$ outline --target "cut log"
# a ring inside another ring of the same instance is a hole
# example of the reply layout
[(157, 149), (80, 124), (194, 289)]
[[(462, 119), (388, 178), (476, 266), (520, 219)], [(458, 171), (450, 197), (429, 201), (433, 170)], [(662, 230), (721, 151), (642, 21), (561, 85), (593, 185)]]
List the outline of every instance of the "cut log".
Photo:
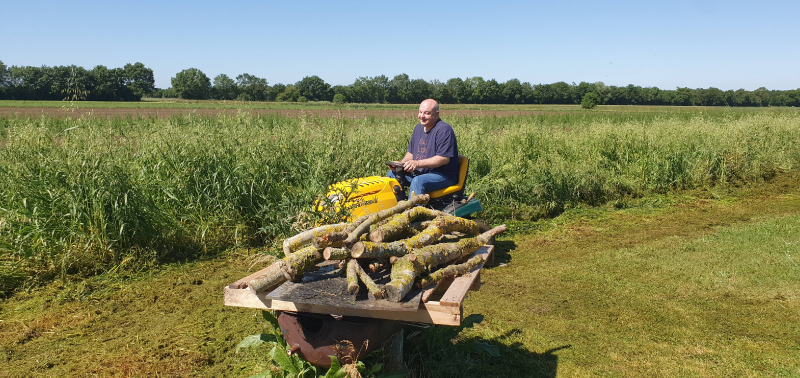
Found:
[(491, 229), (473, 238), (466, 238), (454, 243), (445, 243), (428, 246), (415, 250), (414, 253), (419, 261), (427, 267), (429, 271), (443, 265), (460, 259), (472, 253), (476, 250), (490, 241), (495, 236), (505, 231), (507, 226), (502, 225)]
[(368, 266), (370, 271), (374, 273), (382, 270), (387, 266), (388, 262), (386, 259), (374, 259)]
[(475, 235), (479, 234), (479, 226), (475, 221), (455, 216), (447, 215), (435, 218), (433, 222), (446, 233), (459, 232), (470, 235)]
[(369, 236), (369, 240), (373, 242), (388, 242), (396, 240), (409, 231), (410, 225), (415, 221), (422, 218), (432, 219), (441, 216), (448, 215), (442, 211), (434, 210), (424, 207), (414, 207), (400, 214), (397, 214), (392, 217), (383, 225), (370, 232)]
[(314, 237), (312, 242), (313, 246), (319, 249), (324, 249), (330, 247), (339, 248), (344, 246), (344, 241), (340, 239), (336, 238), (329, 238), (324, 237), (332, 234), (326, 234), (319, 237)]
[(359, 242), (354, 245), (351, 249), (351, 255), (355, 258), (389, 258), (393, 256), (399, 257), (408, 254), (411, 250), (423, 247), (435, 243), (446, 233), (457, 231), (469, 234), (473, 234), (477, 233), (478, 227), (474, 221), (448, 215), (435, 218), (431, 223), (429, 227), (413, 237), (389, 243)]
[(347, 290), (349, 294), (353, 295), (357, 295), (359, 291), (358, 277), (358, 273), (359, 265), (356, 259), (350, 259), (347, 263), (347, 273), (346, 277), (347, 281)]
[(313, 246), (309, 246), (287, 256), (283, 259), (288, 265), (286, 269), (291, 281), (299, 281), (305, 272), (315, 268), (317, 263), (319, 263), (325, 260), (319, 250)]
[(348, 225), (348, 223), (341, 223), (337, 224), (321, 226), (298, 234), (292, 237), (285, 239), (283, 243), (283, 251), (286, 256), (301, 248), (305, 245), (313, 242), (315, 237), (320, 237), (326, 234), (344, 230)]
[(364, 241), (356, 243), (351, 249), (351, 256), (355, 258), (389, 258), (393, 256), (403, 256), (413, 249), (432, 244), (438, 240), (444, 233), (437, 225), (433, 224), (413, 237), (389, 243), (377, 243)]
[(474, 238), (463, 239), (455, 243), (445, 243), (427, 246), (416, 250), (412, 253), (398, 259), (393, 264), (391, 274), (391, 281), (382, 288), (387, 299), (398, 303), (406, 295), (411, 288), (416, 277), (446, 263), (457, 260), (472, 253), (485, 244), (494, 236), (506, 230), (506, 225), (501, 225)]
[(340, 248), (328, 247), (323, 250), (323, 256), (325, 260), (344, 260), (350, 257), (350, 250), (346, 248)]
[(359, 237), (369, 231), (371, 225), (377, 222), (387, 218), (393, 215), (401, 213), (417, 205), (426, 203), (430, 200), (430, 196), (426, 194), (418, 196), (412, 196), (408, 201), (401, 201), (396, 205), (390, 208), (371, 215), (371, 216), (362, 222), (350, 232), (345, 242), (345, 246), (351, 246), (358, 241)]
[(378, 299), (383, 299), (383, 293), (380, 288), (362, 268), (358, 263), (356, 259), (353, 259), (349, 261), (357, 262), (353, 265), (355, 265), (358, 276), (360, 281), (364, 283), (368, 291), (373, 294), (374, 297)]
[(484, 261), (482, 256), (475, 256), (463, 264), (449, 265), (432, 273), (426, 277), (421, 279), (417, 284), (417, 287), (421, 288), (440, 281), (446, 278), (459, 276), (467, 273), (479, 265)]
[(253, 292), (256, 293), (274, 288), (290, 279), (288, 272), (288, 263), (283, 260), (278, 260), (269, 266), (267, 271), (252, 280), (251, 280), (246, 283), (246, 287)]
[(391, 281), (383, 286), (382, 290), (385, 298), (394, 302), (400, 302), (410, 289), (418, 273), (416, 272), (423, 269), (413, 262), (406, 258), (400, 258), (396, 260), (392, 266), (391, 276)]

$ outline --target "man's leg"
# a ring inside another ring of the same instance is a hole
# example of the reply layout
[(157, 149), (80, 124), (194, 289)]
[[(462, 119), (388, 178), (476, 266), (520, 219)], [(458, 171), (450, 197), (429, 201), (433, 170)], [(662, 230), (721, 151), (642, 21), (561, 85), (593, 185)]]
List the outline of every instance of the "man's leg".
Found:
[(411, 181), (409, 196), (411, 196), (411, 193), (422, 194), (429, 193), (433, 191), (445, 188), (456, 184), (457, 182), (449, 179), (437, 172), (432, 172), (415, 176)]

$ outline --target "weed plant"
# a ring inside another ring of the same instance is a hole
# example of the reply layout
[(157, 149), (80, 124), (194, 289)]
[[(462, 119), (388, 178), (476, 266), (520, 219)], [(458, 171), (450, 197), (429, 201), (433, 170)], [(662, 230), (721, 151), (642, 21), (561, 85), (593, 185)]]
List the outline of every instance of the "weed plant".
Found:
[[(350, 178), (387, 173), (383, 161), (403, 156), (414, 120), (402, 118), (337, 118), (258, 116), (242, 111), (235, 114), (206, 117), (190, 115), (167, 118), (0, 118), (0, 291), (5, 294), (53, 277), (87, 276), (109, 270), (142, 269), (154, 264), (204, 257), (235, 245), (273, 245), (314, 221), (298, 217), (309, 210), (328, 184)], [(800, 114), (787, 109), (766, 111), (634, 112), (583, 112), (547, 115), (503, 117), (442, 117), (455, 127), (461, 153), (471, 159), (467, 192), (475, 192), (487, 210), (482, 216), (493, 222), (554, 216), (568, 208), (613, 202), (624, 207), (630, 198), (677, 189), (758, 181), (798, 167), (800, 156), (795, 144), (800, 138)]]

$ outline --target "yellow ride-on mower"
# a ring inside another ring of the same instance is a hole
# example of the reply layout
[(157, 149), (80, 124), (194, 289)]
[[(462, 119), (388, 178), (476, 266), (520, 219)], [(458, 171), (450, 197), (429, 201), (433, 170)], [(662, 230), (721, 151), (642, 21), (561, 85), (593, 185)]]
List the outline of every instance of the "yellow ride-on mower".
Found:
[[(326, 195), (327, 201), (318, 203), (318, 210), (322, 210), (327, 206), (332, 206), (336, 212), (347, 211), (351, 221), (361, 216), (376, 213), (383, 210), (391, 208), (407, 197), (397, 179), (381, 176), (371, 176), (363, 178), (348, 180), (331, 185)], [(464, 156), (459, 155), (459, 175), (457, 184), (449, 187), (428, 193), (432, 197), (428, 205), (434, 209), (443, 211), (456, 216), (464, 217), (482, 210), (481, 202), (474, 198), (464, 196), (468, 170), (468, 159)]]

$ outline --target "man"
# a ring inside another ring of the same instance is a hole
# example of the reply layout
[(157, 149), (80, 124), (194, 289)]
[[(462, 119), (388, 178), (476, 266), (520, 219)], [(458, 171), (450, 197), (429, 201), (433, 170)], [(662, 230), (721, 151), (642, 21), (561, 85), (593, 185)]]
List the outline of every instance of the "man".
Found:
[(420, 123), (415, 126), (406, 154), (400, 162), (400, 166), (392, 168), (387, 176), (395, 178), (405, 187), (409, 186), (409, 194), (414, 193), (418, 195), (427, 193), (457, 184), (459, 171), (458, 150), (455, 135), (451, 126), (439, 118), (439, 105), (434, 99), (426, 99), (420, 105), (418, 115)]

